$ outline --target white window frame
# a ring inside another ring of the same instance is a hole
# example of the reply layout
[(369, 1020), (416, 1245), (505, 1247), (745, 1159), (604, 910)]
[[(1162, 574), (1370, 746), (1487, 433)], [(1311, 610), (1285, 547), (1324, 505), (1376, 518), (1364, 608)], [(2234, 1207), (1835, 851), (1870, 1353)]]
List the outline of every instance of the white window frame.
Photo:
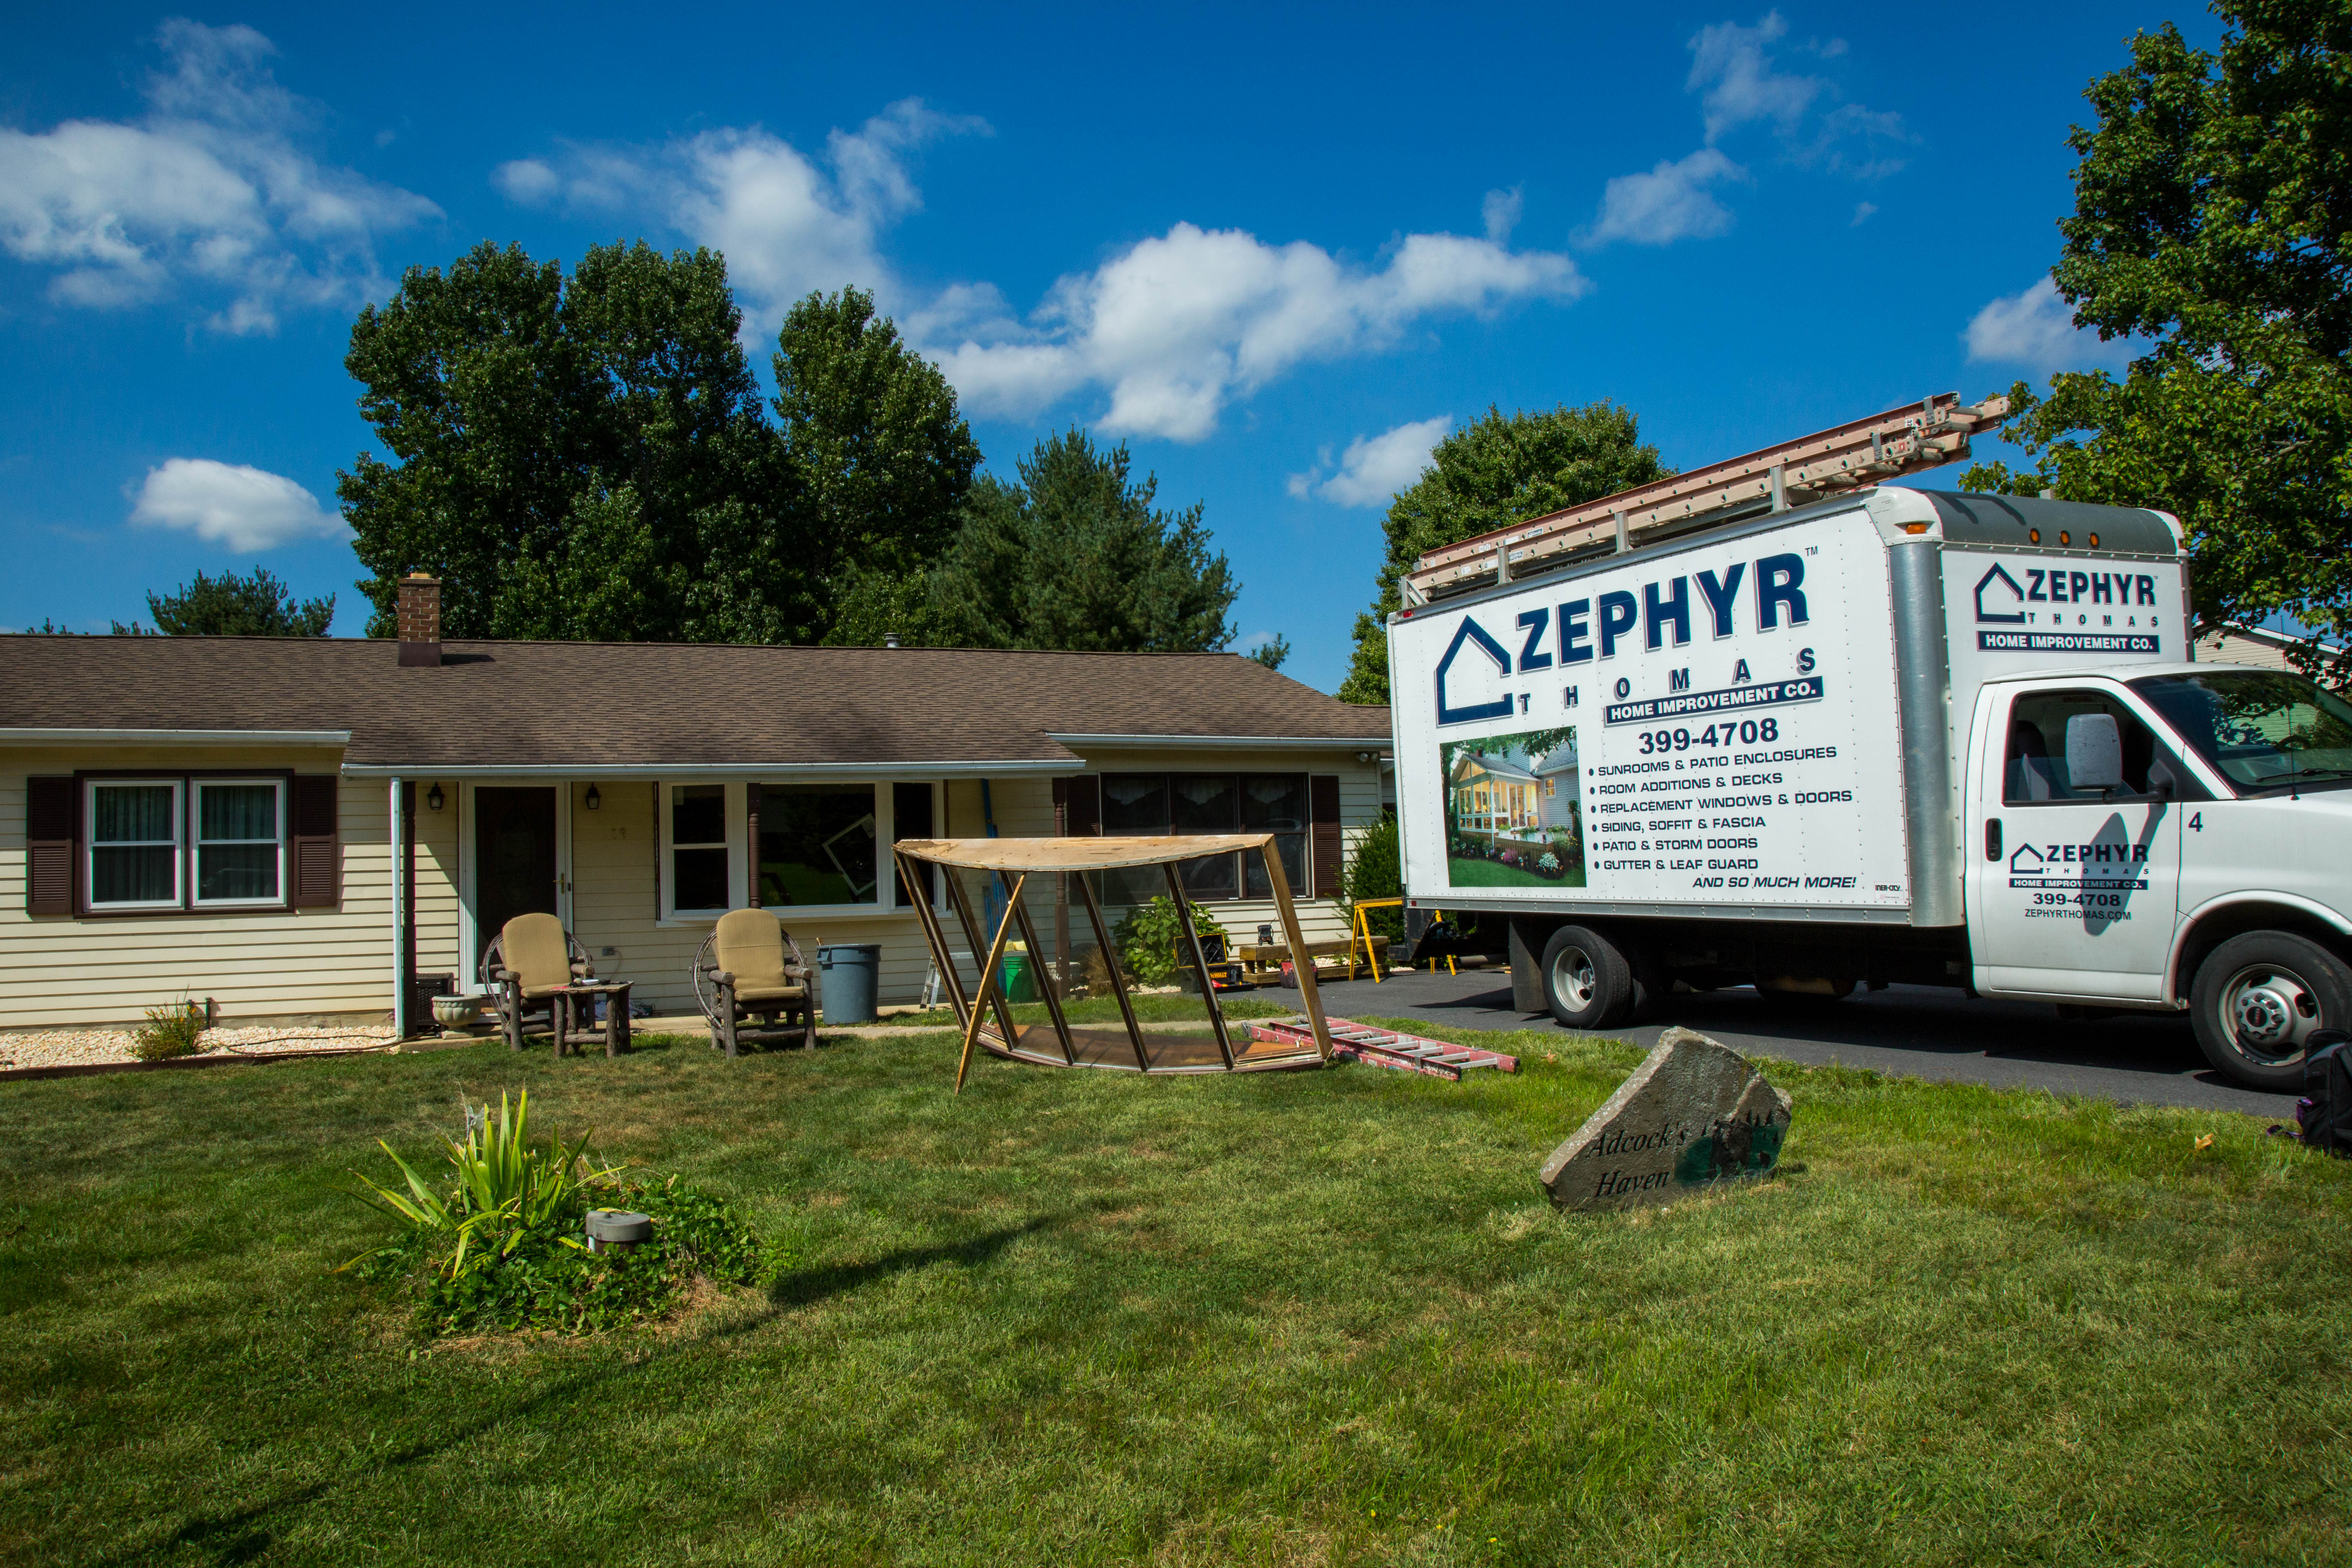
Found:
[[(288, 793), (285, 777), (204, 777), (192, 780), (187, 799), (185, 885), (191, 907), (201, 909), (274, 909), (289, 907), (289, 890), (287, 886)], [(205, 843), (236, 846), (272, 842), (266, 840), (208, 840), (202, 838), (201, 792), (212, 787), (268, 785), (274, 791), (277, 863), (277, 893), (271, 897), (243, 899), (206, 899), (201, 895), (201, 852)]]
[[(743, 785), (708, 779), (666, 778), (656, 784), (660, 844), (661, 899), (660, 921), (703, 924), (746, 902), (743, 845), (747, 824), (747, 798)], [(675, 854), (678, 849), (707, 849), (716, 847), (725, 849), (729, 902), (724, 908), (678, 907), (677, 903), (677, 882)], [(674, 788), (716, 784), (722, 789), (722, 819), (725, 840), (719, 844), (700, 842), (680, 845), (673, 837), (673, 804), (671, 792)]]
[[(87, 909), (92, 912), (121, 912), (145, 910), (176, 910), (184, 908), (188, 879), (187, 854), (186, 780), (182, 777), (125, 777), (85, 780), (82, 820), (89, 826), (83, 835), (83, 883)], [(168, 900), (128, 900), (99, 901), (96, 898), (95, 855), (100, 847), (152, 847), (168, 842), (173, 850), (173, 892)], [(173, 836), (170, 840), (110, 841), (103, 846), (95, 838), (97, 793), (100, 788), (152, 787), (168, 786), (173, 792), (171, 816)]]

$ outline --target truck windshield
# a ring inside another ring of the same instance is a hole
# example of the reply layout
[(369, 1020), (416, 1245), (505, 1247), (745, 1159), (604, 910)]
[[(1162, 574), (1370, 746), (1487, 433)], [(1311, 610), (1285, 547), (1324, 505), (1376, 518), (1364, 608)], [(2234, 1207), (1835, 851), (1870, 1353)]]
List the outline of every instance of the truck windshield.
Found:
[(2352, 784), (2352, 707), (2300, 674), (2246, 668), (2219, 668), (2204, 673), (2142, 678), (2129, 684), (2158, 710), (2189, 744), (2242, 790)]

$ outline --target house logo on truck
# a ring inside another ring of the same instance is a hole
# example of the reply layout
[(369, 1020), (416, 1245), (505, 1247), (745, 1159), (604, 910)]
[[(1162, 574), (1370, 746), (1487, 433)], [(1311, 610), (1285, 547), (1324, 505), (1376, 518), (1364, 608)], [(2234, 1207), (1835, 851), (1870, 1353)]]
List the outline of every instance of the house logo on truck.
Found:
[[(2021, 567), (2025, 584), (1997, 561), (1979, 579), (1974, 592), (1979, 651), (2001, 651), (2159, 654), (2161, 639), (2152, 631), (2112, 630), (2117, 615), (2122, 613), (2128, 627), (2139, 624), (2138, 609), (2157, 607), (2156, 577), (2147, 574)], [(2101, 630), (2064, 630), (2066, 611), (2038, 612), (2028, 607), (2033, 604), (2084, 606), (2073, 612), (2077, 628), (2088, 627), (2095, 612)], [(1987, 630), (1988, 626), (2027, 628), (2046, 626), (2049, 629)], [(2150, 614), (2146, 622), (2152, 629), (2157, 617)]]

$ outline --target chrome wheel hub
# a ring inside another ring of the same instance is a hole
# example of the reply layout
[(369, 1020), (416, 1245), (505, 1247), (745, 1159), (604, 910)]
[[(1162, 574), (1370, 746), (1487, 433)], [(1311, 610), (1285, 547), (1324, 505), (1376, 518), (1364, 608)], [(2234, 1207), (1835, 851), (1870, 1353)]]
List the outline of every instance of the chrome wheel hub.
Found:
[(1571, 947), (1563, 950), (1553, 962), (1552, 975), (1554, 994), (1572, 1011), (1581, 1011), (1590, 1006), (1597, 993), (1598, 983), (1595, 966), (1591, 956), (1580, 949)]
[(2223, 994), (2221, 1012), (2233, 1046), (2248, 1058), (2273, 1063), (2287, 1063), (2304, 1055), (2307, 1037), (2321, 1025), (2317, 998), (2300, 976), (2274, 965), (2259, 965), (2243, 970), (2231, 979)]

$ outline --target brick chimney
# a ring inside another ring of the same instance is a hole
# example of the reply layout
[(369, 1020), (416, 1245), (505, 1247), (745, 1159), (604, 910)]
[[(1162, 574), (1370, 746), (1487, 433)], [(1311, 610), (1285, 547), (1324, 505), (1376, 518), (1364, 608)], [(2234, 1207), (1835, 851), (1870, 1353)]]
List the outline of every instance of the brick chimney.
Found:
[(441, 661), (441, 586), (440, 580), (422, 572), (411, 572), (397, 584), (396, 619), (400, 665), (437, 667)]

